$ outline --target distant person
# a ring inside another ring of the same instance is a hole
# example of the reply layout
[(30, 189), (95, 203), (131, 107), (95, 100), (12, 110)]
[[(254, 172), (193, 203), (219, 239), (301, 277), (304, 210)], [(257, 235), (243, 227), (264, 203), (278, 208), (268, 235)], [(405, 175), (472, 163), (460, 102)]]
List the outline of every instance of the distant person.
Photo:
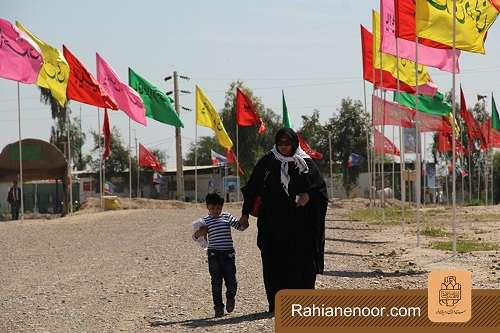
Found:
[(19, 218), (19, 211), (21, 204), (21, 190), (17, 185), (17, 180), (14, 180), (12, 185), (9, 190), (7, 199), (11, 207), (11, 210), (12, 220), (18, 220)]
[(234, 216), (229, 213), (222, 211), (224, 200), (218, 193), (208, 193), (205, 200), (208, 211), (208, 215), (201, 219), (201, 227), (192, 235), (196, 238), (203, 237), (208, 237), (208, 247), (207, 251), (209, 272), (211, 276), (212, 296), (214, 305), (215, 317), (222, 317), (224, 314), (224, 305), (222, 297), (222, 282), (225, 281), (226, 289), (226, 311), (229, 313), (234, 310), (237, 287), (235, 255), (231, 233), (231, 227), (236, 229), (242, 231), (248, 228), (248, 221), (240, 223)]
[[(257, 225), (258, 229), (257, 245), (261, 251), (263, 278), (269, 306), (269, 312), (274, 312), (276, 293), (282, 289), (315, 289), (316, 274), (323, 274), (324, 268), (325, 219), (328, 200), (326, 185), (314, 161), (300, 148), (297, 134), (291, 128), (283, 128), (278, 131), (275, 138), (275, 147), (258, 161), (246, 186), (242, 188), (244, 199), (240, 223), (247, 222), (250, 212), (254, 211), (253, 216), (258, 215)], [(260, 202), (259, 211), (256, 215), (256, 203)]]

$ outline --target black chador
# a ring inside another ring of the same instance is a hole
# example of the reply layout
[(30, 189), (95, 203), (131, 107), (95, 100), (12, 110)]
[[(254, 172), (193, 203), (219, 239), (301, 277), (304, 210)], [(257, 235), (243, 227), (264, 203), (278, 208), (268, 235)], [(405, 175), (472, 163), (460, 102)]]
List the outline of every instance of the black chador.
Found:
[[(261, 197), (261, 202), (257, 224), (258, 228), (258, 237), (257, 244), (261, 252), (264, 282), (270, 311), (274, 311), (274, 296), (280, 289), (314, 289), (315, 285), (316, 275), (323, 273), (324, 265), (324, 247), (325, 239), (324, 232), (326, 211), (328, 200), (326, 185), (316, 165), (311, 158), (300, 149), (297, 134), (290, 129), (281, 129), (276, 136), (276, 146), (259, 160), (253, 171), (248, 184), (242, 189), (244, 196), (243, 214), (249, 214), (252, 209), (257, 198)], [(280, 140), (289, 140), (292, 147), (291, 153), (287, 156), (282, 156), (277, 148)], [(304, 206), (297, 206), (298, 196), (305, 193), (309, 194), (309, 202)]]

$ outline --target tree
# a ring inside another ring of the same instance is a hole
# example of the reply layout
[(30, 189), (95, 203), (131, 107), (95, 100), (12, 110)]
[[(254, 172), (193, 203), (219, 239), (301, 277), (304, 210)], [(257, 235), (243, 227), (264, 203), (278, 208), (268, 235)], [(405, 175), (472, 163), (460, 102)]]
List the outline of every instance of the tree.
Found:
[(315, 160), (318, 167), (322, 173), (329, 173), (329, 161), (330, 157), (329, 148), (329, 141), (328, 139), (330, 126), (329, 124), (321, 125), (319, 118), (319, 110), (314, 109), (313, 114), (310, 116), (302, 115), (302, 126), (299, 131), (311, 148), (317, 150), (323, 154), (323, 160)]
[[(213, 136), (206, 136), (198, 138), (197, 163), (199, 165), (211, 165), (211, 149), (221, 154), (224, 154), (221, 147), (219, 146), (215, 137)], [(186, 165), (195, 166), (195, 144), (194, 142), (190, 144), (188, 153), (185, 162)]]
[(342, 99), (339, 114), (331, 119), (329, 125), (332, 132), (332, 143), (335, 160), (340, 161), (344, 167), (343, 170), (343, 186), (349, 196), (353, 184), (356, 184), (360, 171), (361, 167), (347, 167), (348, 161), (351, 153), (355, 153), (366, 156), (367, 139), (367, 135), (369, 123), (369, 115), (363, 109), (362, 103), (358, 100), (354, 101), (348, 97)]
[[(71, 110), (67, 103), (63, 108), (52, 96), (49, 89), (44, 88), (40, 88), (41, 92), (40, 98), (43, 103), (50, 105), (52, 119), (55, 121), (51, 128), (50, 143), (56, 146), (64, 154), (66, 158), (68, 157), (67, 150), (68, 135), (67, 134), (67, 118), (71, 118)], [(81, 148), (84, 144), (86, 137), (84, 133), (80, 132), (80, 128), (76, 125), (79, 119), (74, 117), (69, 128), (70, 132), (71, 156), (73, 166), (80, 170), (85, 168), (88, 161), (81, 156)]]

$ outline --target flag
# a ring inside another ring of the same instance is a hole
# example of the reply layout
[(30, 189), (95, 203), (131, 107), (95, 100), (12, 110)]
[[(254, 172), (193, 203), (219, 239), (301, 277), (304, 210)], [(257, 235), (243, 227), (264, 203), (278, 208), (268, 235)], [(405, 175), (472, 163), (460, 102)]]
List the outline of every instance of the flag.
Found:
[(372, 124), (377, 126), (378, 125), (387, 125), (398, 126), (406, 128), (412, 128), (414, 125), (414, 119), (415, 111), (411, 109), (393, 102), (388, 101), (380, 98), (372, 94), (372, 103), (373, 113)]
[(284, 94), (284, 92), (282, 89), (282, 102), (283, 120), (283, 127), (286, 128), (292, 128), (290, 117), (288, 112)]
[[(408, 40), (414, 42), (416, 41), (416, 32), (415, 34), (416, 27), (415, 14), (416, 16), (415, 0), (395, 0), (395, 8), (396, 13), (395, 17), (396, 23), (396, 27), (395, 32), (397, 37)], [(451, 47), (447, 45), (431, 40), (425, 38), (419, 37), (419, 44), (425, 45), (434, 48), (447, 49), (451, 49)]]
[[(484, 54), (485, 53), (484, 44), (488, 30), (495, 21), (499, 11), (489, 0), (456, 0), (456, 28), (455, 47), (462, 50)], [(436, 41), (451, 46), (453, 45), (452, 33), (453, 15), (453, 1), (420, 0), (416, 0), (416, 32), (418, 36)]]
[[(438, 152), (443, 153), (452, 152), (452, 140), (451, 133), (449, 133), (439, 132), (438, 137), (438, 146), (437, 148)], [(466, 150), (461, 143), (460, 140), (456, 139), (455, 142), (455, 150), (457, 154), (466, 154)]]
[[(447, 116), (451, 111), (451, 105), (444, 100), (444, 96), (439, 91), (432, 97), (423, 95), (419, 95), (418, 100), (418, 111), (436, 115), (441, 116)], [(408, 94), (403, 92), (399, 93), (395, 92), (393, 96), (393, 100), (398, 103), (412, 109), (416, 109), (416, 100), (415, 95)]]
[(79, 101), (80, 102), (98, 107), (118, 110), (118, 105), (99, 84), (93, 76), (75, 56), (70, 51), (64, 44), (63, 46), (63, 54), (70, 68), (68, 84), (66, 93), (69, 100)]
[(112, 140), (111, 136), (111, 132), (109, 122), (108, 114), (107, 110), (105, 110), (103, 126), (104, 141), (104, 145), (103, 158), (105, 160), (110, 156), (111, 152), (111, 140)]
[(63, 55), (59, 50), (44, 42), (34, 35), (19, 22), (16, 22), (16, 26), (33, 40), (41, 50), (43, 58), (43, 64), (37, 78), (36, 84), (43, 88), (49, 89), (52, 96), (63, 108), (67, 101), (66, 92), (69, 76), (69, 66)]
[(493, 129), (500, 130), (500, 119), (496, 105), (493, 95), (492, 93), (492, 120), (491, 124)]
[(347, 167), (352, 168), (350, 167), (360, 166), (362, 162), (364, 159), (362, 156), (355, 153), (351, 153), (348, 160)]
[(484, 147), (486, 146), (486, 141), (482, 134), (479, 124), (474, 117), (471, 112), (468, 112), (465, 97), (461, 86), (460, 88), (461, 95), (460, 112), (461, 116), (464, 121), (467, 131), (466, 130), (469, 143), (469, 149), (473, 147), (472, 142), (475, 138), (476, 139), (480, 140), (481, 146)]
[(375, 139), (374, 138), (375, 148), (375, 152), (381, 154), (383, 148), (383, 150), (385, 154), (395, 155), (396, 156), (400, 156), (400, 150), (386, 137), (379, 131), (376, 129), (374, 129)]
[[(381, 0), (381, 32), (382, 30), (381, 48), (382, 52), (395, 56), (398, 56), (396, 38), (397, 40), (399, 49), (399, 57), (413, 61), (416, 61), (416, 42), (396, 37), (396, 25), (395, 0)], [(441, 69), (442, 71), (453, 72), (453, 57), (454, 53), (452, 49), (442, 49), (430, 47), (423, 44), (419, 43), (418, 48), (418, 60), (419, 64)], [(460, 51), (455, 49), (455, 72), (459, 73), (459, 61)]]
[(165, 184), (165, 177), (164, 177), (158, 172), (154, 172), (153, 175), (153, 183), (156, 184), (162, 185)]
[(196, 85), (196, 94), (195, 98), (196, 102), (196, 124), (202, 126), (210, 128), (214, 130), (217, 140), (220, 145), (226, 149), (232, 149), (233, 143), (230, 138), (226, 131), (218, 113), (213, 105), (203, 92), (200, 87)]
[(415, 116), (415, 121), (418, 122), (419, 128), (420, 133), (428, 132), (436, 132), (451, 133), (452, 129), (451, 130), (450, 118), (446, 116), (441, 116), (418, 111)]
[(227, 163), (227, 158), (223, 155), (211, 150), (211, 157), (212, 165), (215, 166), (219, 166), (224, 164)]
[(313, 159), (321, 160), (323, 157), (322, 153), (319, 152), (312, 149), (299, 132), (297, 132), (297, 135), (299, 140), (299, 144), (302, 150)]
[(417, 78), (418, 80), (418, 85), (423, 86), (422, 89), (427, 93), (432, 95), (432, 92), (437, 91), (437, 87), (433, 82), (425, 66), (418, 64), (418, 79), (416, 76), (415, 62), (403, 59), (398, 59), (394, 56), (380, 52), (381, 41), (380, 20), (380, 14), (375, 11), (372, 12), (373, 34), (373, 65), (375, 69), (381, 69), (390, 72), (393, 77), (397, 77), (399, 72), (400, 81), (402, 81), (413, 87), (417, 86)]
[(227, 149), (226, 152), (226, 157), (227, 163), (232, 164), (236, 164), (238, 168), (238, 173), (241, 175), (246, 175), (240, 166), (240, 165), (236, 156), (232, 150), (233, 149)]
[(266, 129), (265, 124), (259, 116), (253, 104), (251, 99), (239, 88), (237, 88), (236, 99), (236, 121), (239, 126), (248, 126), (259, 125), (258, 133), (263, 134)]
[[(373, 36), (366, 28), (361, 25), (360, 27), (361, 31), (361, 35), (363, 70), (363, 79), (374, 84), (375, 86), (383, 88), (389, 90), (397, 90), (397, 79), (389, 72), (373, 68)], [(415, 93), (415, 89), (411, 87), (405, 83), (400, 81), (400, 85), (399, 89), (406, 92)]]
[(22, 32), (15, 26), (8, 21), (0, 18), (0, 77), (11, 80), (17, 81), (28, 84), (36, 83), (43, 62), (43, 58), (40, 48), (26, 34)]
[(174, 126), (175, 127), (185, 127), (180, 119), (178, 114), (173, 107), (169, 97), (162, 91), (139, 75), (129, 67), (128, 72), (129, 86), (133, 88), (141, 97), (146, 111), (146, 117), (154, 119), (162, 123)]
[(143, 101), (137, 92), (136, 92), (126, 84), (120, 80), (119, 76), (116, 73), (104, 60), (97, 52), (96, 54), (96, 59), (97, 75), (98, 81), (110, 96), (118, 105), (119, 109), (123, 111), (133, 120), (145, 126), (146, 122), (145, 114), (146, 112)]
[(491, 120), (492, 119), (488, 118), (482, 123), (481, 130), (487, 143), (485, 147), (481, 147), (484, 151), (484, 149), (493, 148), (500, 148), (500, 131), (495, 129), (491, 127)]
[(141, 144), (139, 144), (139, 166), (145, 168), (150, 168), (158, 172), (159, 172), (163, 171), (163, 167), (154, 154), (149, 151), (146, 147)]

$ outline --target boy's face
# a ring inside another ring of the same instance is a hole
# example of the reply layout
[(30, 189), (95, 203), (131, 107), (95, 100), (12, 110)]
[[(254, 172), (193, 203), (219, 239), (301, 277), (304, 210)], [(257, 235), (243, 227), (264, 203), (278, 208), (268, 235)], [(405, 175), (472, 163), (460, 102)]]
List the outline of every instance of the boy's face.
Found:
[(223, 205), (207, 204), (207, 208), (209, 212), (209, 216), (213, 217), (217, 217), (221, 215)]

